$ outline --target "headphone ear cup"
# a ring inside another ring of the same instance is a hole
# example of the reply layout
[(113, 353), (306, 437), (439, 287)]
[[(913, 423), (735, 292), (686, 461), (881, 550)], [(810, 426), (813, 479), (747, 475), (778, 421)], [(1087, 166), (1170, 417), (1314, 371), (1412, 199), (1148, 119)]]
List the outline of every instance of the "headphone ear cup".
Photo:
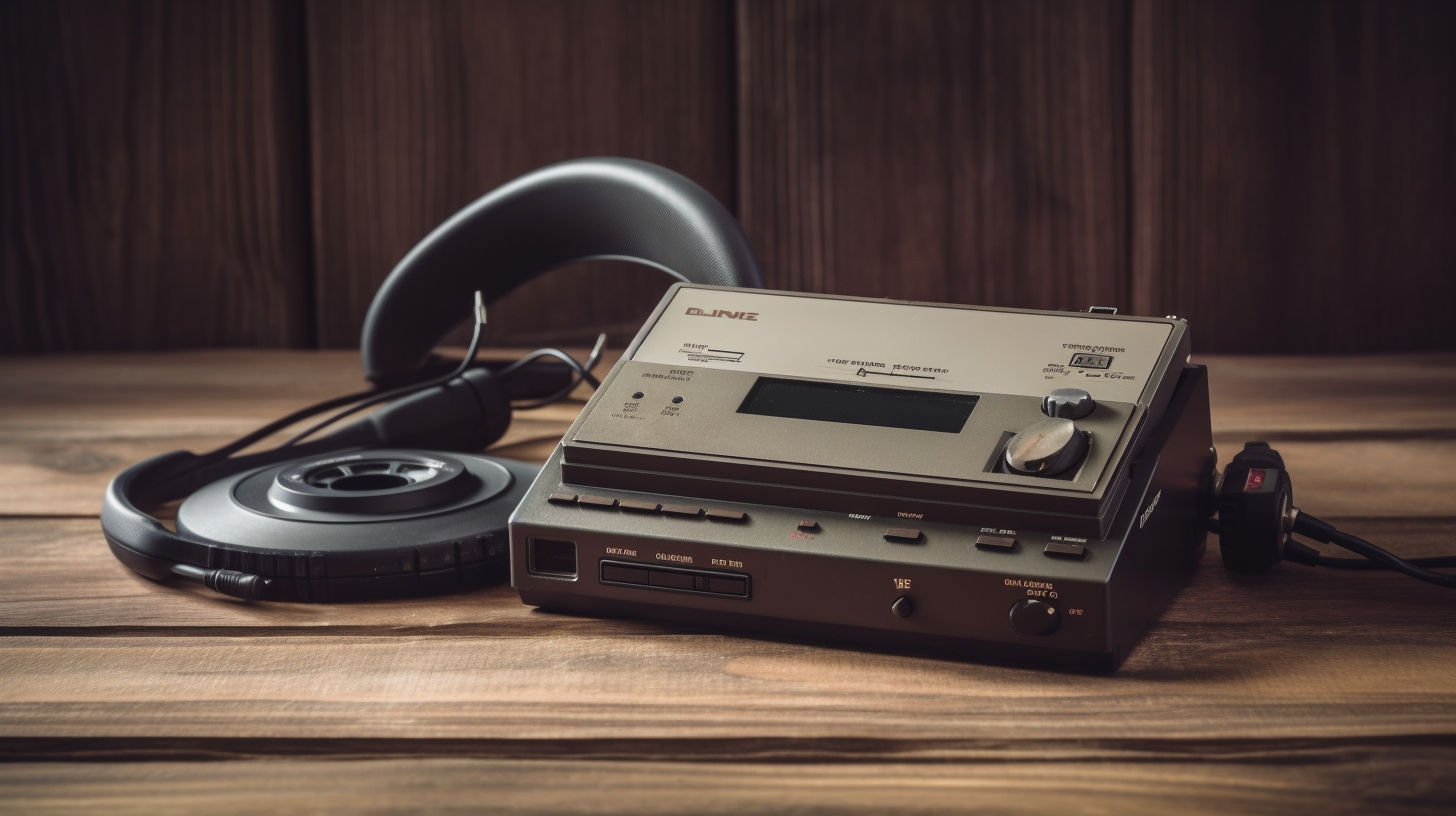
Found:
[(398, 400), (357, 423), (339, 431), (337, 436), (351, 440), (358, 439), (362, 432), (373, 446), (467, 452), (479, 451), (501, 438), (511, 422), (511, 405), (505, 390), (497, 377), (486, 368), (474, 368), (442, 385), (432, 387)]
[(1290, 532), (1290, 510), (1293, 506), (1291, 481), (1280, 455), (1265, 442), (1249, 442), (1225, 469), (1218, 497), (1218, 532), (1223, 563), (1228, 569), (1248, 573), (1265, 573), (1282, 560), (1283, 549)]

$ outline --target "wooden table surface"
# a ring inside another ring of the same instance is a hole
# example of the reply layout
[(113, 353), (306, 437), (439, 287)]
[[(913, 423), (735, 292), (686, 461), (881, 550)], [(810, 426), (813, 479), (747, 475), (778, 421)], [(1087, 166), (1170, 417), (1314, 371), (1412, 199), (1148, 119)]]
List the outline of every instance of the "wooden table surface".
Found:
[[(921, 812), (1072, 813), (1451, 813), (1456, 792), (1456, 593), (1390, 574), (1336, 572), (1286, 565), (1263, 577), (1228, 574), (1219, 564), (1215, 538), (1196, 577), (1116, 675), (1088, 675), (998, 666), (633, 620), (602, 620), (540, 612), (522, 605), (508, 585), (440, 598), (340, 605), (244, 604), (187, 583), (155, 584), (130, 572), (110, 556), (96, 520), (103, 486), (119, 468), (156, 452), (213, 447), (297, 406), (361, 386), (357, 355), (340, 352), (198, 352), (0, 359), (0, 757), (0, 810), (223, 813), (327, 807), (357, 813), (496, 808), (567, 813)], [(1245, 439), (1269, 439), (1285, 454), (1301, 508), (1408, 556), (1456, 550), (1456, 354), (1351, 358), (1204, 358), (1211, 368), (1215, 439), (1225, 462)], [(498, 454), (542, 461), (581, 403), (519, 414)]]

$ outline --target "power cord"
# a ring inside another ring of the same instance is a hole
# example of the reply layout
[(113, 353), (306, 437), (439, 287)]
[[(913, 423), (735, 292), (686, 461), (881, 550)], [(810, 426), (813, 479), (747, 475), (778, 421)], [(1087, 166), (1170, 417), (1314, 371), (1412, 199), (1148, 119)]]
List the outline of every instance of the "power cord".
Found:
[[(1282, 559), (1304, 565), (1349, 570), (1391, 570), (1440, 586), (1456, 588), (1456, 575), (1434, 572), (1432, 568), (1456, 568), (1456, 555), (1411, 558), (1404, 559), (1368, 541), (1353, 535), (1341, 532), (1327, 523), (1291, 507), (1291, 513), (1296, 515), (1291, 531), (1325, 543), (1330, 543), (1360, 554), (1362, 558), (1345, 558), (1325, 556), (1319, 550), (1287, 537), (1282, 546)], [(1210, 519), (1206, 525), (1210, 532), (1221, 534), (1219, 519)]]
[(1290, 540), (1284, 544), (1284, 557), (1299, 563), (1348, 569), (1389, 569), (1426, 582), (1449, 588), (1456, 588), (1456, 575), (1435, 572), (1426, 568), (1431, 566), (1448, 567), (1456, 566), (1456, 555), (1417, 559), (1403, 559), (1377, 545), (1356, 536), (1342, 532), (1326, 522), (1292, 508), (1295, 517), (1291, 531), (1320, 542), (1333, 544), (1361, 555), (1370, 566), (1354, 566), (1363, 563), (1358, 559), (1327, 558), (1306, 545)]

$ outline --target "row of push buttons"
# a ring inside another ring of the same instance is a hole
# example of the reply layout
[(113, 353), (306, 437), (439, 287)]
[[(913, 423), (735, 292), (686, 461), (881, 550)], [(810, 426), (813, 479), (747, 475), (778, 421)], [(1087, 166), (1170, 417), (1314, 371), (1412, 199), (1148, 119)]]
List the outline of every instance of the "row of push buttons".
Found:
[[(558, 491), (548, 496), (548, 501), (559, 504), (577, 504), (582, 506), (606, 509), (619, 508), (630, 512), (659, 513), (688, 517), (706, 517), (717, 521), (743, 522), (748, 520), (747, 514), (742, 511), (700, 507), (691, 505), (663, 504), (645, 500), (612, 498)], [(1044, 549), (1044, 554), (1051, 557), (1082, 558), (1087, 552), (1084, 544), (1052, 540)], [(979, 535), (974, 546), (983, 550), (1010, 552), (1017, 546), (1017, 539), (1011, 536)], [(884, 530), (883, 537), (886, 541), (901, 543), (916, 543), (922, 541), (922, 534), (918, 529), (891, 527)], [(798, 522), (797, 528), (808, 533), (821, 530), (817, 521), (804, 519)]]
[[(1044, 554), (1051, 557), (1083, 558), (1086, 552), (1086, 548), (1083, 544), (1058, 541), (1051, 541), (1044, 550)], [(1013, 550), (1017, 543), (1017, 539), (1009, 536), (985, 535), (979, 535), (975, 543), (977, 549), (1008, 552)]]
[(619, 584), (739, 597), (749, 597), (747, 576), (651, 566), (628, 562), (601, 561), (599, 579), (601, 583)]
[[(898, 528), (892, 527), (885, 530), (882, 536), (887, 541), (906, 543), (916, 543), (922, 540), (922, 534), (918, 529), (910, 528)], [(798, 530), (811, 533), (820, 531), (820, 525), (815, 520), (800, 520), (797, 525)]]
[(715, 508), (705, 508), (691, 505), (663, 504), (646, 500), (622, 499), (589, 495), (579, 495), (571, 492), (559, 491), (551, 494), (548, 498), (549, 502), (557, 504), (576, 504), (584, 507), (604, 509), (618, 508), (629, 512), (648, 513), (658, 513), (692, 518), (703, 517), (716, 521), (737, 522), (746, 522), (749, 516), (743, 511)]

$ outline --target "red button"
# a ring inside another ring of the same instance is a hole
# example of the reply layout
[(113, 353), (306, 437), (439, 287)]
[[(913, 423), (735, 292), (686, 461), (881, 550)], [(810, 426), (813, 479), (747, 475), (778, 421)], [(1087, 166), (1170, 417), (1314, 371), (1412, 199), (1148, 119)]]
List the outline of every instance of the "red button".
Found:
[(1266, 469), (1249, 469), (1243, 492), (1256, 492), (1263, 486), (1266, 476)]

